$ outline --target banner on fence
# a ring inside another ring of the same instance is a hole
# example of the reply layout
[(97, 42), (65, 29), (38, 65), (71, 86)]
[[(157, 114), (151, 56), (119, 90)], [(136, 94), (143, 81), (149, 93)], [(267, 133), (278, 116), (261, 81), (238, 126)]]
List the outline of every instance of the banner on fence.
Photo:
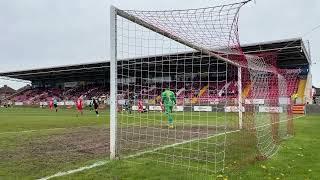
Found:
[(194, 106), (194, 111), (207, 112), (211, 112), (212, 111), (212, 107), (210, 106)]
[(162, 110), (161, 106), (149, 106), (149, 110), (152, 111), (162, 111)]
[[(132, 110), (135, 111), (139, 110), (138, 109), (138, 106), (134, 106), (136, 105), (132, 106)], [(143, 106), (143, 109), (146, 109), (146, 106)]]
[(18, 106), (22, 106), (23, 104), (23, 102), (15, 102), (15, 105)]
[(173, 109), (173, 111), (179, 112), (183, 112), (184, 110), (184, 106), (175, 106)]
[(265, 103), (264, 99), (245, 99), (245, 104), (256, 104), (257, 105), (261, 104), (265, 104)]
[(281, 107), (273, 107), (259, 106), (259, 112), (265, 112), (270, 113), (268, 112), (273, 113), (283, 113), (283, 108)]
[(75, 105), (75, 102), (71, 101), (65, 101), (65, 105), (67, 106), (71, 106)]
[[(239, 112), (239, 107), (237, 106), (229, 106), (225, 107), (225, 112)], [(241, 112), (245, 112), (245, 108), (243, 106), (241, 109)]]

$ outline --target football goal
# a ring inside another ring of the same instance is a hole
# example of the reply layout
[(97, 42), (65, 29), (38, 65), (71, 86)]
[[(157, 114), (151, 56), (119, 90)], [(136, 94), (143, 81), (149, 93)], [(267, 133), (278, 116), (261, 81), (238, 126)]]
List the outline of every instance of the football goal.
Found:
[(178, 167), (211, 173), (221, 172), (227, 167), (233, 167), (250, 162), (259, 158), (267, 158), (276, 153), (282, 139), (293, 135), (293, 128), (291, 110), (292, 81), (297, 77), (298, 70), (277, 69), (277, 52), (264, 52), (252, 54), (245, 54), (240, 47), (238, 32), (239, 11), (248, 1), (205, 8), (181, 10), (149, 11), (123, 10), (111, 7), (110, 36), (111, 43), (110, 78), (110, 159), (142, 157), (167, 166)]

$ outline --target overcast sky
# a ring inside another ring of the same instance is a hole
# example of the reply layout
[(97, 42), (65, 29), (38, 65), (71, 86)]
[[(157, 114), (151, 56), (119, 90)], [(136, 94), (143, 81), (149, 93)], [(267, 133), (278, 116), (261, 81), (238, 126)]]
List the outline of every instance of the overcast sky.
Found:
[[(109, 6), (112, 4), (122, 9), (133, 9), (154, 10), (177, 9), (204, 7), (216, 5), (218, 0), (0, 0), (0, 72), (69, 64), (100, 61), (104, 60), (109, 57), (108, 46), (108, 34)], [(320, 24), (320, 0), (256, 0), (256, 3), (252, 2), (241, 9), (239, 22), (240, 40), (242, 44), (299, 37), (310, 31), (311, 29)], [(311, 45), (311, 49), (312, 59), (314, 63), (312, 67), (313, 79), (313, 84), (320, 87), (320, 55), (320, 28), (313, 32), (303, 37), (304, 41), (309, 40)], [(0, 87), (7, 84), (15, 88), (21, 87), (21, 83), (0, 80)], [(219, 2), (230, 2), (227, 0), (219, 0)]]

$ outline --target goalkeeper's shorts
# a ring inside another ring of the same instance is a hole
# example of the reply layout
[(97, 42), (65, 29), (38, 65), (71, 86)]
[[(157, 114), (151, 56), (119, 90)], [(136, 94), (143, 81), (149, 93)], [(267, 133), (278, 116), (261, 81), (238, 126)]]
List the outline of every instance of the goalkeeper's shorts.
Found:
[(173, 106), (171, 105), (166, 105), (165, 108), (165, 113), (167, 114), (172, 113)]

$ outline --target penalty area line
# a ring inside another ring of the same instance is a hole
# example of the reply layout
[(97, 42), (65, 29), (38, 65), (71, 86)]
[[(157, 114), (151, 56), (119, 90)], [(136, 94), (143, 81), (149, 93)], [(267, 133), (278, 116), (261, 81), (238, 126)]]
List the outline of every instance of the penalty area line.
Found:
[(27, 133), (34, 132), (49, 131), (59, 130), (74, 129), (87, 128), (91, 128), (91, 127), (95, 128), (98, 127), (102, 127), (100, 126), (80, 126), (76, 127), (68, 127), (54, 128), (42, 129), (32, 130), (16, 131), (12, 131), (4, 132), (0, 133), (0, 135), (10, 134), (14, 134)]
[(19, 131), (5, 132), (0, 133), (0, 135), (7, 134), (14, 134), (27, 133), (41, 131), (56, 130), (65, 129), (67, 128), (52, 128), (48, 129), (44, 129), (32, 130)]
[[(233, 130), (235, 131), (230, 131), (223, 133), (216, 134), (208, 137), (203, 138), (193, 139), (186, 141), (181, 142), (168, 145), (156, 148), (151, 150), (145, 151), (131, 155), (123, 157), (122, 159), (127, 159), (137, 157), (146, 154), (161, 150), (168, 148), (173, 147), (184, 144), (189, 143), (195, 141), (199, 141), (203, 140), (208, 139), (222, 135), (230, 134), (233, 133), (240, 132), (240, 130)], [(39, 180), (48, 180), (52, 178), (64, 176), (72, 174), (86, 170), (105, 165), (110, 162), (111, 162), (111, 160), (108, 160), (104, 161), (99, 161), (91, 165), (86, 166), (71, 170), (63, 172), (59, 172), (53, 175), (52, 175), (38, 179)]]

